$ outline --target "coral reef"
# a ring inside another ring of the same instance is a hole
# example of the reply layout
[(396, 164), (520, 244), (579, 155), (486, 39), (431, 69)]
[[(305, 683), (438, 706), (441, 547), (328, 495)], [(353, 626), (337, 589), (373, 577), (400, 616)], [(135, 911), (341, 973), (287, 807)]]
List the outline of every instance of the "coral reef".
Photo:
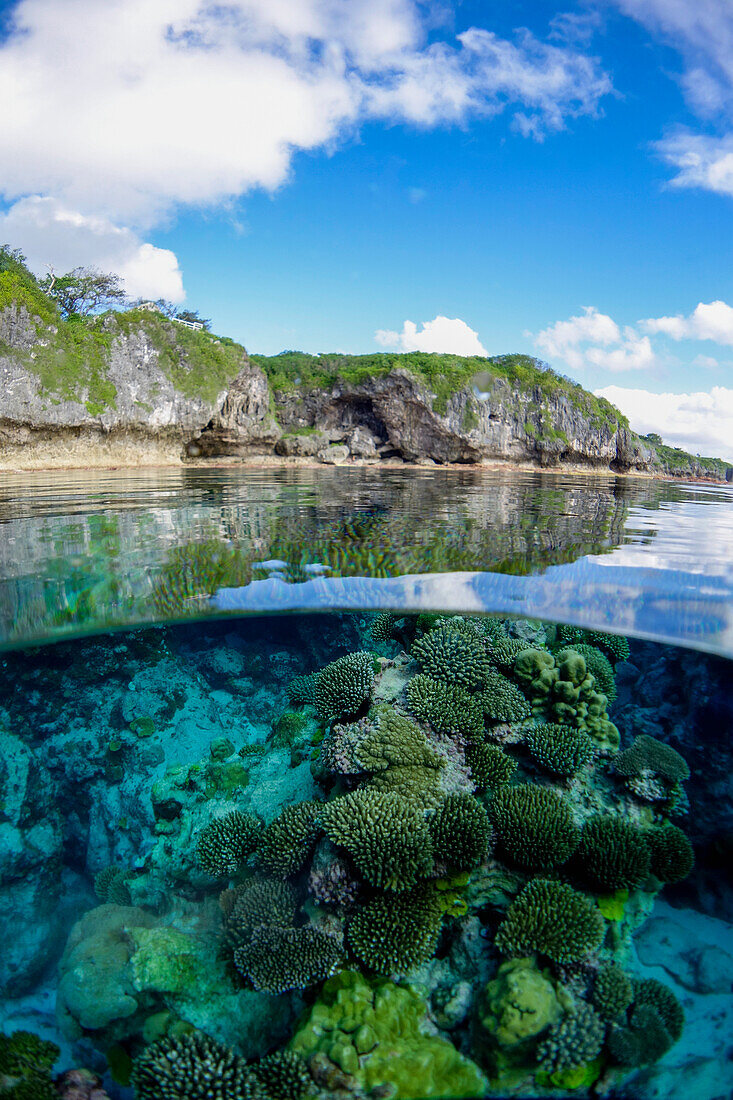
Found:
[(426, 1034), (422, 1026), (427, 1014), (426, 1002), (413, 989), (385, 981), (370, 982), (354, 971), (344, 971), (327, 981), (309, 1015), (292, 1040), (292, 1049), (308, 1060), (313, 1076), (324, 1084), (337, 1081), (361, 1094), (371, 1094), (373, 1089), (385, 1089), (397, 1100), (421, 1100), (425, 1098), (467, 1098), (483, 1095), (486, 1090), (486, 1080), (477, 1066), (459, 1053), (451, 1043), (434, 1035)]
[(517, 762), (499, 747), (483, 743), (471, 743), (466, 750), (465, 757), (477, 790), (482, 791), (507, 784), (517, 769)]
[(596, 1058), (602, 1048), (605, 1035), (605, 1028), (600, 1018), (591, 1006), (580, 1001), (572, 1010), (564, 1015), (560, 1022), (551, 1028), (548, 1037), (538, 1046), (538, 1060), (542, 1070), (549, 1074), (575, 1070)]
[(430, 724), (438, 733), (459, 734), (468, 737), (480, 737), (483, 731), (483, 714), (479, 697), (470, 695), (461, 685), (448, 684), (424, 674), (418, 674), (409, 680), (406, 689), (406, 699), (408, 708), (415, 717)]
[(200, 834), (196, 846), (196, 856), (200, 867), (214, 878), (230, 877), (242, 869), (257, 847), (259, 837), (262, 830), (262, 822), (253, 815), (232, 811), (224, 817), (213, 820)]
[(470, 871), (482, 861), (488, 852), (491, 835), (491, 830), (485, 808), (473, 797), (467, 794), (454, 794), (447, 796), (439, 808), (429, 820), (429, 830), (432, 841), (433, 856), (437, 866), (454, 871)]
[(290, 928), (273, 925), (260, 925), (254, 929), (246, 942), (235, 949), (233, 957), (236, 968), (255, 990), (278, 994), (307, 988), (324, 980), (335, 971), (342, 957), (341, 945), (335, 936), (312, 927)]
[(510, 906), (506, 917), (497, 931), (495, 944), (504, 954), (521, 956), (535, 951), (559, 963), (580, 961), (600, 946), (605, 930), (604, 921), (599, 911), (586, 896), (566, 884), (551, 880), (536, 879), (529, 883)]
[(420, 886), (411, 891), (393, 895), (378, 895), (364, 902), (348, 920), (346, 930), (347, 942), (355, 957), (370, 970), (386, 975), (407, 973), (432, 956), (437, 943), (443, 912), (443, 908), (437, 890)]
[(138, 1100), (263, 1100), (263, 1093), (258, 1080), (239, 1056), (221, 1044), (202, 1034), (194, 1034), (175, 1039), (162, 1039), (149, 1046), (136, 1060), (133, 1071), (133, 1081)]
[(622, 888), (631, 888), (642, 883), (650, 870), (650, 853), (645, 832), (633, 825), (614, 817), (598, 814), (585, 821), (576, 855), (577, 860), (583, 871), (597, 888), (604, 892), (610, 892)]
[(275, 820), (266, 827), (259, 840), (256, 853), (256, 862), (268, 872), (286, 877), (295, 873), (305, 864), (313, 850), (320, 831), (319, 820), (321, 804), (316, 801), (308, 800), (286, 807)]
[(469, 690), (483, 688), (491, 667), (484, 646), (475, 634), (447, 625), (434, 628), (416, 641), (412, 648), (412, 656), (430, 677), (451, 684), (457, 684)]
[(375, 674), (375, 659), (372, 653), (364, 651), (344, 655), (328, 665), (316, 675), (313, 697), (313, 702), (320, 717), (326, 721), (331, 721), (355, 715), (359, 712), (369, 698)]
[(594, 744), (590, 737), (581, 730), (558, 724), (542, 724), (529, 727), (526, 736), (526, 744), (533, 757), (548, 771), (559, 776), (573, 776), (594, 756)]
[(591, 998), (594, 1007), (603, 1019), (610, 1022), (617, 1020), (627, 1009), (634, 998), (632, 982), (619, 966), (612, 964), (608, 964), (601, 968), (596, 975)]
[(556, 791), (527, 784), (501, 787), (494, 791), (488, 806), (489, 817), (495, 830), (498, 843), (511, 863), (528, 870), (547, 870), (564, 864), (574, 852), (580, 840), (580, 831), (574, 823), (568, 803)]

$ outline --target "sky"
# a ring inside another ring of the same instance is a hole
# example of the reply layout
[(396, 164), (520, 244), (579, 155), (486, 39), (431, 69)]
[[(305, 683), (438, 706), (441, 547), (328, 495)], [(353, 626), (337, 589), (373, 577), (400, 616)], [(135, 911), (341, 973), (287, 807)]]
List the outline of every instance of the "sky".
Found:
[(262, 354), (297, 348), (309, 352), (444, 351), (465, 354), (529, 353), (613, 401), (640, 432), (652, 431), (696, 454), (733, 454), (733, 0), (602, 0), (562, 3), (537, 0), (306, 0), (0, 0), (0, 242), (22, 249), (39, 275), (87, 264), (120, 274), (131, 297), (170, 299), (211, 319), (213, 329)]

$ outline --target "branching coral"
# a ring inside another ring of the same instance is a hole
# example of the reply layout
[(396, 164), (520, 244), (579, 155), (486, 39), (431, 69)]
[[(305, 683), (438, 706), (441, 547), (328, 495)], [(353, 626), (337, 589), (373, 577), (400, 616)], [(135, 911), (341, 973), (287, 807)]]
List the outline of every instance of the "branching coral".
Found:
[(131, 905), (131, 897), (127, 883), (129, 873), (118, 867), (110, 866), (97, 873), (94, 880), (94, 889), (97, 896), (102, 902), (119, 905)]
[(252, 1072), (260, 1083), (269, 1100), (302, 1100), (314, 1090), (314, 1083), (304, 1058), (296, 1052), (288, 1050), (280, 1050), (266, 1056), (252, 1065)]
[(287, 695), (290, 703), (294, 705), (315, 704), (315, 694), (316, 678), (312, 675), (296, 676), (289, 684), (287, 688)]
[(652, 827), (644, 833), (651, 855), (651, 872), (664, 883), (677, 883), (689, 875), (694, 865), (694, 854), (692, 846), (686, 834), (675, 825), (667, 824)]
[[(22, 1078), (34, 1075), (41, 1076), (51, 1071), (60, 1053), (59, 1049), (55, 1044), (27, 1031), (20, 1030), (8, 1035), (0, 1033), (0, 1077)], [(0, 1079), (0, 1092), (2, 1092), (2, 1084)]]
[(320, 833), (318, 817), (323, 804), (313, 800), (307, 800), (286, 807), (280, 814), (262, 833), (256, 853), (256, 860), (261, 867), (270, 873), (284, 877), (295, 874), (301, 869), (311, 854)]
[(590, 737), (581, 730), (557, 724), (541, 724), (528, 728), (525, 739), (528, 748), (533, 757), (548, 771), (559, 776), (574, 776), (594, 755), (594, 744)]
[(512, 671), (516, 658), (522, 651), (533, 648), (532, 644), (521, 639), (498, 636), (492, 640), (488, 653), (490, 661), (504, 671)]
[(584, 872), (597, 888), (607, 892), (639, 885), (648, 876), (650, 865), (650, 855), (645, 833), (633, 825), (617, 817), (598, 814), (585, 821), (576, 855), (579, 864)]
[(222, 1044), (199, 1032), (176, 1039), (164, 1038), (147, 1047), (135, 1061), (132, 1078), (138, 1100), (264, 1100), (264, 1093), (258, 1081), (241, 1057)]
[(469, 690), (480, 688), (486, 680), (490, 667), (485, 647), (476, 635), (469, 631), (452, 629), (448, 626), (441, 626), (434, 629), (417, 640), (412, 648), (412, 655), (432, 678), (451, 684), (458, 684)]
[(428, 722), (439, 733), (455, 733), (470, 737), (481, 737), (484, 728), (483, 713), (477, 699), (460, 686), (447, 684), (424, 674), (418, 674), (409, 681), (406, 688), (406, 699), (409, 710), (420, 720)]
[(531, 708), (529, 702), (517, 686), (500, 673), (491, 669), (487, 674), (477, 698), (478, 703), (484, 715), (493, 723), (511, 723), (520, 722), (529, 717), (531, 713)]
[(563, 624), (559, 626), (558, 632), (560, 644), (577, 650), (577, 643), (591, 646), (600, 650), (615, 664), (629, 659), (630, 652), (628, 641), (624, 636), (611, 634), (595, 630), (588, 630)]
[(599, 1016), (589, 1004), (579, 1001), (572, 1010), (564, 1015), (560, 1022), (551, 1028), (548, 1036), (538, 1047), (538, 1061), (543, 1071), (549, 1073), (556, 1073), (575, 1069), (584, 1064), (591, 1061), (600, 1053), (604, 1040), (605, 1028)]
[(342, 950), (337, 937), (314, 927), (291, 928), (272, 926), (260, 926), (254, 930), (248, 941), (234, 951), (234, 964), (255, 990), (278, 994), (298, 989), (305, 989), (324, 980), (336, 970), (342, 958)]
[(454, 794), (448, 796), (437, 811), (429, 820), (429, 827), (435, 861), (437, 866), (457, 871), (470, 871), (479, 864), (488, 852), (491, 834), (490, 826), (485, 808), (469, 794)]
[(634, 995), (633, 1006), (647, 1005), (655, 1009), (659, 1014), (674, 1043), (678, 1041), (681, 1036), (684, 1025), (684, 1013), (682, 1007), (672, 990), (667, 986), (655, 979), (643, 979), (633, 981), (633, 989)]
[(584, 958), (601, 944), (604, 932), (604, 921), (599, 911), (586, 896), (567, 885), (556, 881), (536, 879), (530, 882), (512, 903), (497, 933), (495, 944), (505, 955), (522, 956), (536, 951), (559, 963), (575, 962)]
[(399, 714), (391, 707), (382, 705), (373, 709), (368, 718), (353, 723), (334, 726), (321, 744), (321, 758), (329, 770), (343, 774), (357, 774), (361, 772), (380, 772), (396, 766), (416, 766), (440, 768), (445, 762), (432, 747), (422, 731), (413, 721)]
[(470, 769), (477, 790), (482, 791), (505, 785), (509, 781), (516, 770), (517, 764), (515, 760), (499, 747), (482, 743), (471, 743), (466, 750), (466, 761)]
[(375, 659), (373, 654), (367, 651), (360, 651), (342, 656), (322, 669), (315, 677), (314, 703), (320, 717), (326, 721), (331, 721), (358, 714), (370, 696), (375, 674)]
[(297, 908), (297, 896), (293, 887), (282, 880), (253, 876), (244, 883), (222, 893), (219, 900), (224, 919), (225, 940), (233, 949), (247, 942), (254, 930), (262, 925), (292, 926)]
[(650, 773), (672, 783), (681, 782), (689, 778), (690, 773), (688, 765), (682, 756), (670, 746), (648, 735), (643, 734), (636, 737), (631, 746), (617, 755), (614, 760), (614, 769), (625, 778), (642, 776), (646, 773)]
[(262, 829), (262, 822), (255, 815), (233, 811), (225, 816), (214, 820), (203, 830), (199, 836), (196, 848), (196, 857), (200, 867), (209, 874), (218, 878), (232, 876), (242, 869), (256, 848)]
[(391, 612), (387, 611), (378, 614), (372, 621), (370, 627), (370, 632), (372, 639), (376, 642), (385, 642), (392, 639), (394, 636), (395, 616)]
[(597, 973), (592, 994), (592, 1003), (601, 1017), (608, 1022), (616, 1021), (627, 1010), (633, 999), (633, 991), (632, 982), (620, 967), (616, 965), (610, 964), (601, 968)]
[(421, 886), (397, 895), (380, 895), (369, 900), (354, 913), (347, 925), (347, 942), (354, 955), (368, 968), (382, 974), (405, 974), (431, 957), (437, 944), (443, 910), (437, 892), (428, 886)]
[(432, 847), (429, 832), (420, 807), (393, 792), (382, 792), (367, 788), (361, 788), (322, 806), (320, 821), (325, 832), (333, 843), (345, 849), (362, 875), (371, 885), (396, 890), (404, 890), (415, 884), (418, 878), (428, 873), (432, 865)]
[(502, 850), (513, 864), (531, 870), (545, 870), (562, 865), (574, 853), (580, 838), (580, 832), (574, 823), (567, 803), (554, 791), (527, 784), (513, 787), (503, 787), (494, 791), (489, 806), (489, 816)]

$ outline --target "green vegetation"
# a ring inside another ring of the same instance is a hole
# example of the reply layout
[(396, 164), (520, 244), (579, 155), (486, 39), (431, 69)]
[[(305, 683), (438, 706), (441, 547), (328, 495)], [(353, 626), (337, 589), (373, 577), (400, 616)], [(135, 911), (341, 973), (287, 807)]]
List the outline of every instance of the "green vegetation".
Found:
[[(595, 426), (613, 431), (617, 426), (628, 427), (628, 421), (610, 402), (589, 393), (580, 385), (539, 364), (538, 360), (524, 354), (511, 354), (487, 358), (428, 353), (379, 353), (359, 356), (338, 354), (311, 355), (295, 351), (285, 351), (275, 356), (252, 355), (251, 360), (263, 368), (275, 393), (326, 388), (338, 382), (357, 384), (386, 375), (396, 369), (406, 370), (434, 393), (433, 410), (440, 415), (445, 414), (449, 397), (471, 385), (475, 375), (488, 376), (488, 381), (505, 380), (514, 389), (526, 393), (537, 391), (542, 402), (562, 395), (589, 417)], [(476, 416), (475, 408), (468, 406), (464, 412), (464, 428), (469, 431)], [(564, 437), (543, 422), (540, 438)]]
[(699, 471), (710, 477), (725, 480), (726, 469), (733, 465), (733, 460), (728, 461), (718, 458), (699, 456), (694, 456), (678, 447), (673, 447), (663, 443), (660, 437), (654, 432), (640, 438), (655, 451), (661, 465), (666, 473), (679, 476), (686, 474), (699, 476)]

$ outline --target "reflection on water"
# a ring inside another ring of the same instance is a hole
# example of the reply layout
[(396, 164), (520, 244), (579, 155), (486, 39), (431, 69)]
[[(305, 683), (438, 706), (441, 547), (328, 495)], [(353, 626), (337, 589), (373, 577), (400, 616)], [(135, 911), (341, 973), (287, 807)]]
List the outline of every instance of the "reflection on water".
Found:
[[(421, 470), (197, 469), (196, 470), (8, 476), (0, 490), (0, 642), (27, 642), (120, 625), (265, 607), (378, 606), (430, 606), (555, 615), (603, 628), (617, 615), (618, 628), (732, 653), (733, 627), (727, 603), (733, 587), (733, 492), (729, 487), (521, 472)], [(355, 589), (333, 578), (369, 578)], [(220, 590), (240, 589), (235, 597)]]

